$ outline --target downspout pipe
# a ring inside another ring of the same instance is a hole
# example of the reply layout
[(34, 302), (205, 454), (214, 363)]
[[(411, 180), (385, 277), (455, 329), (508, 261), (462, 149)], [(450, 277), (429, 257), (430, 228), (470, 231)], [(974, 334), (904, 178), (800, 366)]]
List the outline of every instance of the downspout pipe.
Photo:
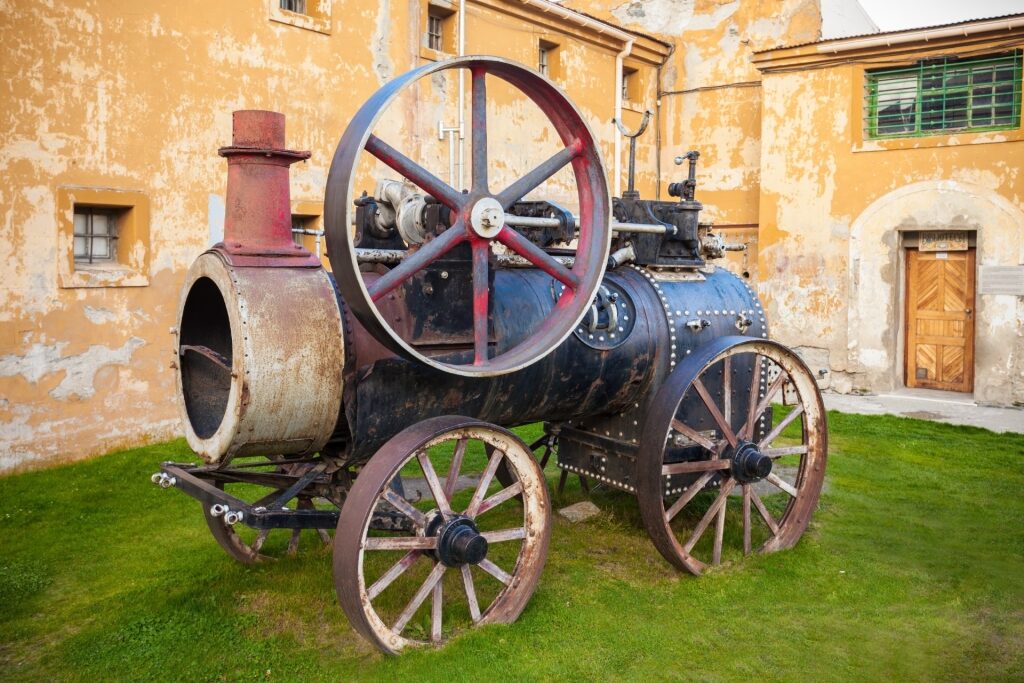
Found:
[[(631, 52), (635, 40), (631, 37), (626, 43), (622, 51), (617, 54), (615, 65), (616, 74), (615, 95), (615, 121), (621, 121), (623, 104), (622, 91), (624, 79), (624, 60)], [(614, 137), (614, 187), (613, 196), (621, 198), (621, 170), (622, 136), (617, 134)]]
[[(523, 4), (533, 7), (545, 13), (549, 13), (576, 25), (593, 30), (602, 35), (610, 37), (623, 43), (623, 49), (616, 55), (615, 67), (614, 120), (622, 120), (622, 91), (624, 59), (631, 53), (635, 39), (634, 35), (605, 22), (600, 21), (566, 8), (548, 0), (521, 0)], [(608, 122), (612, 129), (614, 144), (613, 183), (615, 196), (621, 196), (621, 158), (622, 142), (613, 122)]]
[[(465, 77), (465, 69), (458, 69), (459, 80), (458, 89), (458, 110), (459, 114), (458, 125), (458, 157), (459, 161), (458, 184), (457, 189), (461, 190), (465, 188)], [(458, 19), (457, 52), (459, 57), (465, 56), (465, 35), (466, 9), (465, 0), (459, 0)]]

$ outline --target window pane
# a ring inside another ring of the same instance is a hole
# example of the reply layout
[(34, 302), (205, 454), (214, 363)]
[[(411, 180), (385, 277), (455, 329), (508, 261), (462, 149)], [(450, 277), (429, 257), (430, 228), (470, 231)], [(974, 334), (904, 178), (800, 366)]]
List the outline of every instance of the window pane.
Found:
[(108, 235), (113, 234), (112, 227), (113, 218), (109, 214), (99, 213), (94, 213), (92, 217), (92, 235)]
[(92, 237), (92, 254), (94, 259), (106, 259), (110, 257), (110, 241), (104, 237)]
[(77, 211), (74, 214), (74, 225), (73, 230), (74, 234), (79, 235), (87, 234), (87, 230), (88, 214)]
[(74, 256), (76, 259), (83, 258), (87, 258), (88, 255), (87, 250), (87, 238), (76, 236), (74, 239)]
[(912, 74), (881, 78), (876, 82), (877, 131), (879, 135), (885, 135), (908, 132), (913, 132), (915, 128), (915, 108), (917, 96), (917, 76)]

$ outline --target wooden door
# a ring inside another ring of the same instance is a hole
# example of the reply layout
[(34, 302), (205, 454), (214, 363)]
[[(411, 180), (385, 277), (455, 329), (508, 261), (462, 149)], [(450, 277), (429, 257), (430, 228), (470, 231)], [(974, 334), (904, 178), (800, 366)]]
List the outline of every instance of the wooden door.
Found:
[(906, 352), (906, 386), (965, 392), (973, 391), (975, 267), (975, 252), (973, 248), (966, 251), (922, 252), (917, 249), (907, 249)]

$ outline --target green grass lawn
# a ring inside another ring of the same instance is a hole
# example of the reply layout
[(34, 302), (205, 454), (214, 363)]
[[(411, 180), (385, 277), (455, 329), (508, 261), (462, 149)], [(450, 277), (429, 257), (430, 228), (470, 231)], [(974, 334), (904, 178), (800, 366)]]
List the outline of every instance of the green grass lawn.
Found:
[[(196, 502), (177, 491), (154, 488), (148, 478), (162, 460), (189, 458), (183, 442), (126, 451), (79, 464), (0, 479), (0, 681), (16, 680), (446, 680), (872, 680), (1023, 680), (1024, 662), (1024, 437), (898, 418), (831, 415), (831, 454), (825, 493), (810, 529), (794, 550), (726, 564), (700, 578), (677, 573), (657, 554), (641, 527), (635, 500), (623, 494), (597, 490), (590, 498), (603, 510), (601, 516), (575, 526), (556, 516), (547, 565), (534, 598), (516, 624), (473, 630), (438, 650), (417, 650), (396, 658), (385, 657), (353, 634), (334, 597), (330, 551), (306, 540), (298, 556), (253, 567), (237, 565), (212, 541)], [(556, 508), (584, 498), (574, 478)], [(533, 427), (520, 430), (526, 439), (538, 431)]]

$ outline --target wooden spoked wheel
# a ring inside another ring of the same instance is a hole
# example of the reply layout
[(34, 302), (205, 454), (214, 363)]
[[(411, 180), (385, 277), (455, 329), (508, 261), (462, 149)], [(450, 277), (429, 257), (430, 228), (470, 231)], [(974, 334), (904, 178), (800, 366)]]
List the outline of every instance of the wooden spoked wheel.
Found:
[[(330, 532), (326, 529), (253, 529), (241, 522), (231, 525), (226, 524), (223, 515), (213, 515), (210, 505), (203, 505), (204, 517), (215, 540), (230, 557), (243, 564), (251, 564), (272, 560), (285, 555), (296, 555), (302, 538), (317, 538), (320, 545), (331, 544)], [(282, 490), (276, 487), (264, 487), (251, 483), (215, 481), (215, 486), (251, 503), (254, 507), (269, 504), (280, 497)], [(285, 504), (301, 510), (310, 510), (315, 508), (313, 496), (300, 494)], [(283, 464), (257, 468), (287, 474), (303, 474), (303, 464)]]
[(824, 407), (814, 377), (796, 354), (776, 342), (738, 337), (719, 338), (689, 355), (662, 386), (645, 424), (638, 475), (638, 494), (643, 521), (656, 547), (669, 562), (696, 575), (732, 556), (747, 555), (754, 549), (771, 552), (793, 546), (803, 534), (816, 506), (824, 479), (827, 451), (827, 427)]
[[(325, 224), (328, 253), (344, 300), (368, 332), (394, 352), (450, 373), (468, 376), (493, 376), (516, 371), (548, 355), (569, 335), (588, 311), (604, 275), (611, 239), (611, 201), (598, 144), (583, 115), (550, 80), (516, 63), (496, 57), (469, 56), (426, 65), (394, 79), (377, 91), (353, 117), (337, 148), (328, 177), (325, 199)], [(471, 187), (465, 192), (455, 189), (373, 133), (377, 121), (399, 93), (421, 79), (446, 71), (466, 69), (471, 77)], [(450, 212), (453, 221), (443, 232), (411, 247), (401, 263), (382, 275), (361, 272), (350, 229), (355, 196), (356, 166), (364, 150), (430, 195)], [(419, 351), (392, 326), (395, 321), (380, 311), (378, 305), (417, 274), (457, 246), (468, 243), (471, 253), (473, 351), (472, 362), (447, 362)], [(537, 105), (555, 129), (563, 148), (503, 189), (493, 191), (489, 184), (488, 132), (486, 78), (496, 78), (516, 88)], [(559, 281), (563, 288), (552, 310), (529, 334), (510, 348), (492, 355), (489, 325), (492, 272), (492, 249), (497, 243)], [(572, 169), (576, 181), (580, 218), (573, 266), (568, 267), (505, 223), (507, 210), (566, 166)]]
[[(546, 556), (551, 524), (550, 507), (545, 482), (533, 454), (521, 440), (505, 429), (471, 418), (444, 416), (413, 425), (389, 440), (360, 471), (342, 509), (334, 544), (334, 577), (339, 600), (354, 629), (384, 651), (394, 654), (409, 646), (440, 643), (454, 634), (477, 625), (512, 622), (520, 615), (535, 590)], [(503, 464), (514, 481), (502, 485), (495, 474)], [(391, 485), (397, 475), (402, 477), (404, 496)]]

